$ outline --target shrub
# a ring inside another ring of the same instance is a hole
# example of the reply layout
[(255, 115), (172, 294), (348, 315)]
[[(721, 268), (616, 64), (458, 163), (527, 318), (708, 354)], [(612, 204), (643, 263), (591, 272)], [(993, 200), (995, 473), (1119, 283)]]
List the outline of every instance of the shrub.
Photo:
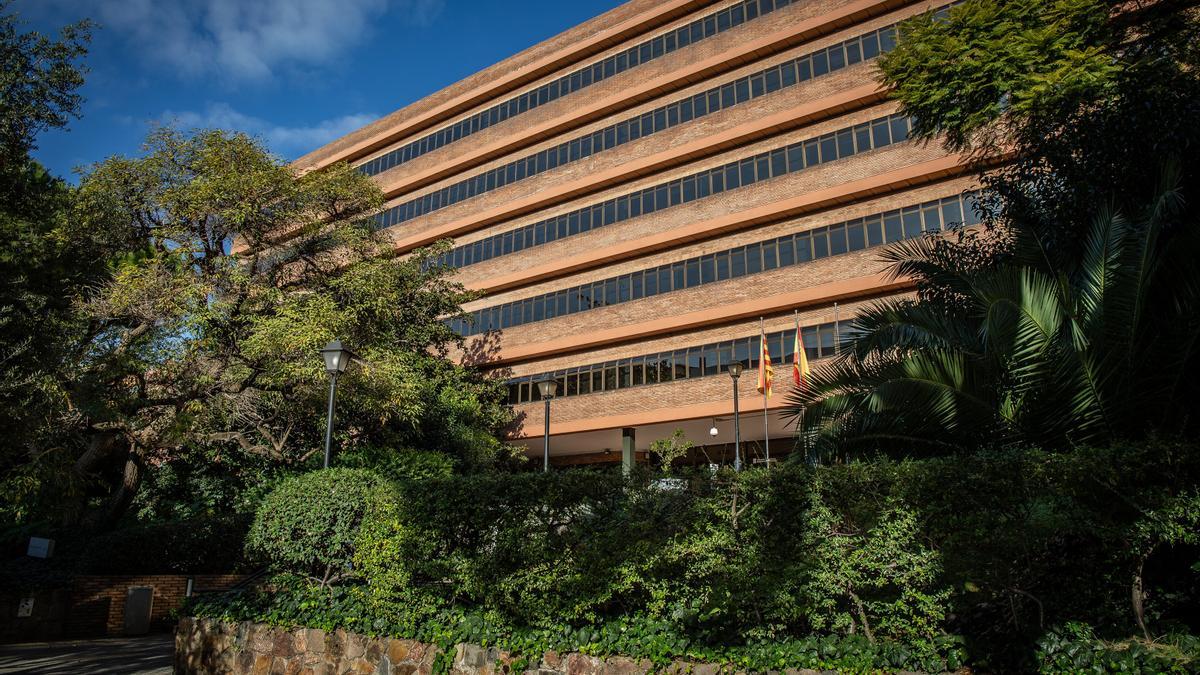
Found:
[(361, 469), (336, 468), (316, 471), (286, 479), (268, 495), (258, 509), (246, 543), (247, 555), (269, 562), (275, 569), (302, 575), (318, 580), (324, 585), (343, 577), (352, 560), (359, 529), (373, 494), (385, 484), (385, 480), (373, 472)]
[(234, 515), (225, 517), (193, 518), (185, 520), (143, 524), (122, 528), (88, 540), (82, 544), (78, 564), (78, 571), (85, 574), (165, 574), (228, 573), (239, 570), (244, 565), (243, 550), (250, 522), (249, 516)]

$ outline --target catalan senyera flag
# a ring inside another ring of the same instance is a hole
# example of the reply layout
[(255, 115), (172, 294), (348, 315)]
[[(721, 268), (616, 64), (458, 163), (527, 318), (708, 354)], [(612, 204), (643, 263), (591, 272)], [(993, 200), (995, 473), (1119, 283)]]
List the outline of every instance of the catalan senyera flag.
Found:
[(797, 322), (794, 346), (793, 373), (793, 378), (796, 386), (802, 389), (806, 389), (808, 384), (809, 368), (805, 349), (804, 348), (798, 322)]
[(757, 391), (767, 397), (772, 396), (773, 369), (767, 343), (760, 324), (760, 364), (757, 383)]

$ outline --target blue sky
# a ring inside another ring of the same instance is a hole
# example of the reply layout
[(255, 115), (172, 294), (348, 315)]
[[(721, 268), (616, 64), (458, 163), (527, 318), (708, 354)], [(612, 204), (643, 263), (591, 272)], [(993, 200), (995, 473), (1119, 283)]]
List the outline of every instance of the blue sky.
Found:
[(56, 174), (70, 178), (73, 169), (115, 155), (136, 155), (150, 123), (171, 122), (186, 128), (215, 127), (238, 129), (259, 136), (279, 157), (293, 158), (621, 3), (617, 0), (18, 0), (10, 7), (19, 13), (29, 29), (53, 33), (62, 25), (88, 16), (100, 24), (92, 43), (82, 117), (65, 130), (53, 130), (40, 136), (35, 156)]

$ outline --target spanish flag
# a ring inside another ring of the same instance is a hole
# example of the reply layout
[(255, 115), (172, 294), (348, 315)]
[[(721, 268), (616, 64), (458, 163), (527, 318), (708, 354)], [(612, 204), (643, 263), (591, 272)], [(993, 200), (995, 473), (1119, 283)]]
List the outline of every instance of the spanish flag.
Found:
[(808, 384), (809, 368), (805, 349), (804, 347), (799, 324), (797, 318), (794, 344), (793, 377), (796, 386), (802, 389), (806, 389)]
[(760, 357), (759, 361), (760, 365), (757, 383), (757, 390), (765, 396), (770, 397), (772, 393), (773, 371), (768, 345), (763, 331), (761, 319), (760, 322)]

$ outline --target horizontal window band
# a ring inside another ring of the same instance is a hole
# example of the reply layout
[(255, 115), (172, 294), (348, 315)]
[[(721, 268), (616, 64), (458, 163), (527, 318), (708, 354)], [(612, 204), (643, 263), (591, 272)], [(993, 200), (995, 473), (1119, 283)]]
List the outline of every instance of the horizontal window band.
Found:
[(514, 129), (510, 133), (493, 137), (484, 144), (469, 143), (416, 170), (380, 174), (382, 187), (388, 199), (414, 192), (433, 183), (460, 175), (478, 166), (502, 157), (520, 152), (529, 146), (570, 133), (580, 127), (689, 87), (697, 82), (716, 78), (749, 62), (761, 60), (862, 22), (912, 4), (911, 0), (853, 0), (824, 14), (799, 21), (795, 24), (749, 41), (729, 44), (724, 51), (683, 65), (679, 68), (652, 78), (633, 82), (619, 91), (602, 97), (585, 97), (553, 118)]
[[(691, 420), (710, 420), (715, 417), (726, 418), (733, 414), (731, 395), (715, 401), (650, 408), (639, 408), (634, 412), (605, 414), (599, 409), (591, 411), (588, 417), (567, 416), (552, 410), (551, 431), (552, 438), (559, 438), (573, 434), (641, 427), (649, 425), (668, 424), (676, 426), (680, 423)], [(521, 424), (507, 433), (507, 439), (518, 442), (529, 439), (542, 440), (543, 428), (540, 421), (536, 424)], [(754, 374), (750, 373), (750, 378), (741, 388), (742, 397), (753, 396), (756, 402), (743, 410), (744, 416), (762, 415), (761, 396), (754, 391)], [(787, 408), (787, 397), (777, 394), (769, 399), (768, 408), (773, 414)], [(540, 413), (540, 405), (534, 405), (527, 409)], [(552, 440), (552, 451), (555, 446)], [(647, 405), (655, 405), (654, 401)]]
[(776, 135), (865, 108), (884, 105), (887, 99), (886, 93), (873, 83), (860, 86), (790, 108), (648, 155), (635, 157), (627, 161), (561, 184), (469, 214), (461, 218), (413, 232), (406, 232), (404, 228), (388, 228), (396, 253), (404, 253), (445, 238), (456, 237), (595, 193), (680, 166)]
[[(721, 375), (728, 377), (727, 370), (733, 363), (741, 363), (747, 376), (753, 376), (752, 369), (758, 368), (762, 337), (766, 339), (771, 362), (776, 369), (776, 378), (790, 377), (790, 370), (782, 367), (794, 363), (796, 329), (792, 329), (687, 347), (515, 378), (508, 381), (508, 404), (513, 405), (542, 401), (536, 382), (543, 379), (552, 379), (558, 382), (556, 398), (625, 390), (632, 388), (680, 380)], [(809, 360), (827, 358), (836, 354), (843, 342), (851, 337), (851, 320), (800, 327), (802, 346)]]
[(488, 352), (486, 360), (475, 364), (487, 368), (570, 354), (612, 345), (636, 342), (703, 327), (728, 324), (787, 311), (828, 305), (834, 302), (843, 302), (881, 296), (912, 289), (912, 281), (906, 278), (895, 278), (881, 272), (857, 277), (824, 283), (770, 295), (687, 311), (675, 315), (650, 319), (641, 322), (591, 330), (582, 333), (555, 337), (536, 342), (525, 341), (506, 343), (505, 334), (501, 331), (497, 348)]
[(356, 168), (368, 175), (376, 175), (470, 136), (506, 120), (518, 116), (595, 84), (773, 12), (791, 4), (792, 0), (745, 0), (695, 20), (679, 28), (655, 37), (505, 101), (361, 164)]
[(467, 319), (447, 319), (446, 324), (462, 336), (477, 335), (647, 298), (867, 249), (963, 225), (971, 226), (980, 222), (974, 192), (927, 201), (733, 248), (516, 301), (472, 311)]
[(894, 48), (896, 27), (892, 24), (849, 39), (801, 57), (795, 58), (665, 105), (496, 168), (460, 181), (440, 190), (388, 208), (375, 217), (378, 228), (393, 226), (606, 151), (688, 123), (735, 106), (871, 59)]
[(727, 163), (720, 166), (614, 198), (483, 239), (454, 249), (439, 259), (436, 263), (458, 268), (510, 254), (681, 205), (905, 141), (911, 129), (911, 119), (899, 114), (879, 118)]
[(962, 156), (942, 156), (892, 170), (737, 211), (726, 212), (648, 235), (601, 246), (584, 248), (582, 252), (516, 271), (489, 276), (467, 282), (469, 290), (493, 292), (515, 288), (565, 276), (611, 263), (686, 245), (692, 242), (807, 215), (848, 204), (972, 173), (977, 168)]

